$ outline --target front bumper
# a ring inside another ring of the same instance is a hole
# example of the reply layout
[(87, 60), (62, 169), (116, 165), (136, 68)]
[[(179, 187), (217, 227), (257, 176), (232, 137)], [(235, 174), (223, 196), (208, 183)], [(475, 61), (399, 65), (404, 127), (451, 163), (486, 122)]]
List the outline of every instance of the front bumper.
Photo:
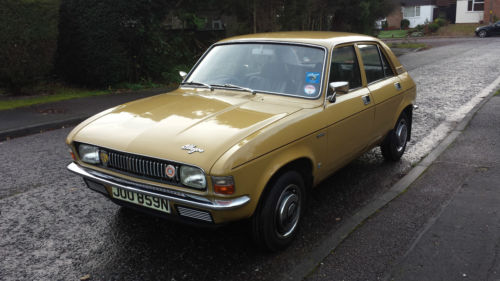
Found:
[[(134, 182), (106, 174), (83, 167), (72, 161), (67, 167), (68, 170), (86, 179), (87, 185), (90, 189), (101, 193), (110, 198), (111, 198), (108, 189), (104, 188), (114, 186), (126, 190), (147, 195), (159, 197), (167, 200), (177, 207), (184, 207), (193, 208), (193, 210), (214, 211), (216, 212), (233, 210), (242, 207), (250, 202), (250, 197), (244, 196), (233, 198), (216, 199), (212, 201), (204, 197), (150, 185)], [(88, 181), (99, 184), (90, 185)], [(102, 185), (103, 188), (98, 187)]]

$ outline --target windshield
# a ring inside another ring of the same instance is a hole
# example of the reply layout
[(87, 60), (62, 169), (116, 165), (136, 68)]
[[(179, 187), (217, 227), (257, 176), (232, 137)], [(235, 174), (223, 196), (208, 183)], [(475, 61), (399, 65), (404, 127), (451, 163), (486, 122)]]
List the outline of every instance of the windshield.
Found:
[(239, 43), (235, 44), (220, 45), (213, 47), (191, 73), (186, 82), (191, 83), (199, 83), (215, 86), (236, 86), (261, 93), (271, 93), (296, 96), (307, 98), (316, 98), (320, 95), (323, 73), (323, 68), (325, 57), (325, 52), (322, 48), (298, 45), (263, 43)]

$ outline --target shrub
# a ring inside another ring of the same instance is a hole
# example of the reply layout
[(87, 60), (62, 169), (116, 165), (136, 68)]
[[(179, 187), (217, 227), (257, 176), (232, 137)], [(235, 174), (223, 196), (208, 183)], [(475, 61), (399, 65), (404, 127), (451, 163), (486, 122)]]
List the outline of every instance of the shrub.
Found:
[(428, 25), (429, 31), (434, 32), (436, 32), (439, 28), (440, 27), (439, 24), (435, 23), (431, 23)]
[(425, 26), (420, 24), (416, 26), (415, 29), (415, 30), (419, 32), (423, 32), (425, 28)]
[(389, 26), (388, 27), (388, 23), (387, 20), (383, 20), (385, 21), (382, 21), (382, 30), (387, 30)]
[(402, 19), (401, 22), (401, 29), (407, 29), (409, 27), (410, 23), (411, 22), (407, 19)]
[(24, 0), (4, 0), (1, 5), (0, 14), (0, 86), (9, 88), (10, 92), (16, 94), (22, 93), (23, 87), (32, 85), (49, 75), (53, 68), (53, 60), (56, 48), (57, 34), (58, 4), (57, 0), (34, 1)]
[(434, 21), (434, 23), (438, 24), (440, 28), (441, 27), (444, 26), (448, 23), (447, 22), (444, 18), (436, 18)]

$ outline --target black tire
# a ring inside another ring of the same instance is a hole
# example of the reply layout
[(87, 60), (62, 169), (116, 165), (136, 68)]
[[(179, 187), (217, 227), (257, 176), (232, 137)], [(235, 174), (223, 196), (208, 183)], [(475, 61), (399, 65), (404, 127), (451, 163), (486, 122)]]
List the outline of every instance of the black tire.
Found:
[(399, 161), (403, 154), (405, 150), (408, 141), (410, 137), (411, 123), (410, 119), (404, 111), (398, 119), (395, 126), (393, 130), (390, 131), (381, 145), (382, 154), (385, 159), (389, 161)]
[(478, 35), (480, 38), (484, 38), (487, 37), (487, 32), (485, 30), (480, 30), (482, 31), (479, 31)]
[(281, 250), (289, 246), (296, 236), (305, 205), (305, 184), (301, 174), (295, 171), (288, 171), (280, 176), (269, 188), (268, 192), (263, 197), (252, 219), (252, 234), (255, 242), (262, 248), (272, 252)]

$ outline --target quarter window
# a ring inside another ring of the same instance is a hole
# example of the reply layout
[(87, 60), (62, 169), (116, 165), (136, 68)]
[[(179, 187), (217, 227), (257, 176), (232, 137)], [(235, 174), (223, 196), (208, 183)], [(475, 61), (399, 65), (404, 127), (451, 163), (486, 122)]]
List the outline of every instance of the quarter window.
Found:
[(355, 51), (354, 46), (344, 46), (346, 47), (335, 48), (332, 53), (332, 59), (330, 75), (330, 82), (334, 82), (345, 81), (349, 82), (349, 88), (354, 89), (362, 86), (360, 71), (357, 57)]
[(385, 77), (389, 77), (394, 76), (394, 73), (391, 66), (388, 61), (385, 55), (381, 51), (380, 53), (382, 60), (383, 67), (384, 71)]
[(484, 11), (484, 0), (468, 0), (468, 11)]

